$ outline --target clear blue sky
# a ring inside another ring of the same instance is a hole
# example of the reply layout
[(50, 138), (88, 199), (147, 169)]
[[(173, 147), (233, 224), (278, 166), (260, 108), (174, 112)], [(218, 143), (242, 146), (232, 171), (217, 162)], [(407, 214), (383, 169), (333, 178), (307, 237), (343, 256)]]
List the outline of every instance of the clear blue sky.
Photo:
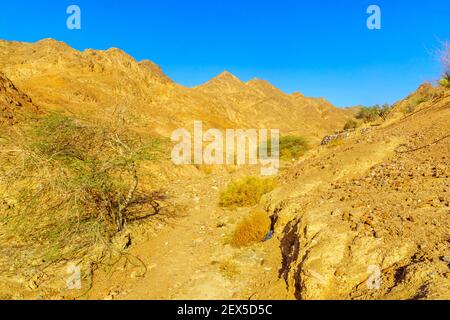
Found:
[[(271, 1), (257, 0), (130, 0), (126, 1), (102, 0), (18, 0), (2, 2), (0, 8), (0, 38), (8, 40), (35, 41), (49, 37), (64, 41), (78, 49), (119, 47), (139, 59), (149, 59), (159, 64), (168, 75), (177, 82), (189, 86), (199, 85), (226, 69), (245, 81), (255, 77), (266, 79), (286, 92), (299, 91), (310, 96), (322, 96), (339, 106), (393, 102), (410, 93), (422, 82), (436, 80), (440, 73), (440, 66), (433, 52), (439, 47), (439, 40), (450, 39), (450, 1), (446, 0), (284, 0)], [(71, 31), (66, 28), (66, 9), (69, 4), (78, 4), (82, 11), (82, 31)], [(377, 4), (382, 9), (382, 30), (371, 31), (366, 28), (366, 9), (371, 4)]]

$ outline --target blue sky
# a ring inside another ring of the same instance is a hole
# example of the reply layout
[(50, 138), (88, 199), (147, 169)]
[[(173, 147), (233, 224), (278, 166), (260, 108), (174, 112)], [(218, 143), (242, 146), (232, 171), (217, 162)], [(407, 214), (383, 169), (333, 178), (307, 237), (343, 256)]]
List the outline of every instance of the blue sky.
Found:
[[(446, 0), (279, 0), (266, 1), (262, 0), (131, 0), (125, 1), (89, 0), (2, 1), (0, 9), (0, 39), (24, 41), (34, 41), (50, 37), (63, 41), (78, 49), (119, 47), (139, 59), (149, 59), (159, 64), (168, 75), (177, 82), (187, 86), (199, 85), (226, 69), (245, 81), (255, 77), (266, 79), (288, 93), (299, 91), (309, 96), (325, 97), (338, 106), (348, 106), (360, 104), (392, 103), (413, 91), (423, 82), (437, 80), (441, 71), (439, 63), (434, 53), (439, 47), (439, 41), (450, 39), (450, 1)], [(66, 8), (71, 4), (79, 5), (82, 11), (82, 30), (71, 30), (66, 29)], [(368, 30), (366, 9), (371, 3), (381, 7), (382, 30)]]

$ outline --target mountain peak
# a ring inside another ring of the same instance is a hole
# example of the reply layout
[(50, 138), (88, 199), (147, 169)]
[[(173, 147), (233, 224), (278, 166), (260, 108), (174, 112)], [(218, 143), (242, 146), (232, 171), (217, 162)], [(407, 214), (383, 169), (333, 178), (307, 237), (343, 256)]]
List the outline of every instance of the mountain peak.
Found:
[(196, 88), (206, 92), (233, 92), (245, 90), (246, 86), (244, 82), (243, 82), (238, 78), (236, 76), (225, 70), (220, 74), (207, 82), (197, 87)]
[(268, 81), (263, 79), (257, 78), (253, 78), (247, 82), (247, 85), (264, 86), (268, 85), (272, 86)]
[(305, 95), (297, 91), (295, 93), (294, 91), (291, 95), (295, 98), (305, 98)]
[(53, 46), (64, 46), (69, 47), (65, 42), (59, 41), (55, 39), (51, 38), (44, 38), (44, 39), (37, 41), (36, 44), (46, 45)]
[(242, 81), (234, 75), (228, 71), (226, 70), (224, 70), (224, 71), (214, 78), (211, 81), (216, 79), (226, 81), (232, 81), (237, 82), (235, 81), (242, 83)]
[(66, 43), (65, 42), (56, 40), (52, 38), (46, 38), (36, 42), (34, 45), (41, 48), (45, 48), (49, 50), (60, 52), (74, 52), (75, 50)]

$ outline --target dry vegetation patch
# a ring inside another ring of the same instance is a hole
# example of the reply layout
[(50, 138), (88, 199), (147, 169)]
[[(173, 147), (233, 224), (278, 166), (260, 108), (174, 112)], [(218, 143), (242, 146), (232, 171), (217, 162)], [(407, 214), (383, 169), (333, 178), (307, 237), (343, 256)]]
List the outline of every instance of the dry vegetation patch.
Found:
[(263, 195), (271, 191), (275, 188), (276, 184), (274, 180), (269, 178), (265, 179), (253, 176), (249, 176), (237, 181), (231, 182), (227, 187), (227, 188), (220, 193), (220, 205), (224, 207), (228, 207), (232, 208), (239, 207), (253, 206), (259, 203), (260, 200)]
[(237, 247), (241, 247), (246, 246), (263, 241), (265, 237), (270, 230), (271, 225), (271, 221), (267, 213), (260, 209), (254, 209), (239, 223), (234, 231), (230, 241), (231, 245)]
[[(51, 113), (36, 119), (29, 125), (3, 136), (2, 145), (0, 175), (1, 187), (4, 198), (2, 206), (6, 208), (0, 215), (3, 236), (7, 238), (13, 254), (17, 255), (17, 264), (27, 257), (23, 250), (13, 250), (14, 246), (20, 244), (21, 248), (33, 251), (34, 258), (45, 266), (59, 261), (82, 258), (92, 253), (93, 246), (108, 244), (113, 236), (131, 222), (158, 214), (160, 209), (159, 202), (165, 200), (165, 195), (140, 183), (139, 177), (143, 174), (141, 164), (147, 161), (155, 161), (159, 158), (163, 142), (157, 138), (143, 138), (132, 132), (122, 119), (110, 119), (104, 122), (92, 123), (58, 113)], [(0, 237), (0, 243), (5, 240)]]

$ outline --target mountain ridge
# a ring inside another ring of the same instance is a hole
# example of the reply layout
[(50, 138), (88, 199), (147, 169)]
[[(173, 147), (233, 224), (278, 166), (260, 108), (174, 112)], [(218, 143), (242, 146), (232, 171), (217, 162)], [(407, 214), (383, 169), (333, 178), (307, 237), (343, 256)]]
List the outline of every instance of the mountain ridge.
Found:
[(191, 128), (194, 120), (202, 120), (207, 127), (222, 128), (234, 127), (251, 128), (279, 128), (282, 134), (293, 134), (307, 136), (315, 143), (327, 134), (341, 129), (345, 123), (353, 114), (347, 110), (336, 108), (325, 100), (286, 94), (265, 80), (255, 79), (245, 83), (229, 72), (225, 71), (202, 85), (192, 88), (177, 84), (166, 75), (158, 65), (149, 60), (138, 61), (121, 49), (115, 48), (104, 50), (87, 49), (79, 52), (63, 42), (51, 39), (44, 39), (35, 43), (15, 42), (0, 40), (0, 70), (44, 109), (55, 110), (64, 110), (87, 117), (101, 117), (108, 108), (123, 108), (142, 120), (142, 129), (167, 136), (175, 129), (182, 127)]

